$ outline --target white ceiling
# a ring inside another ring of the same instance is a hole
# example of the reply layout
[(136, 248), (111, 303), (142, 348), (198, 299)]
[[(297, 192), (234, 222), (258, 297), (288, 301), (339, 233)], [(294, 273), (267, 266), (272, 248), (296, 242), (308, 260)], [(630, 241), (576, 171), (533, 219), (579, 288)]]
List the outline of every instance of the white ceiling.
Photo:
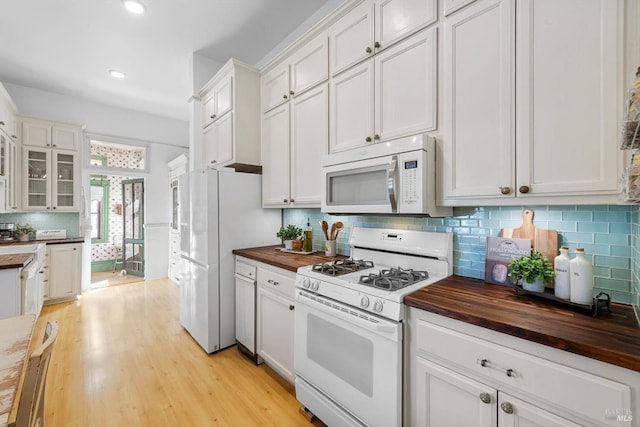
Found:
[[(141, 0), (147, 7), (147, 14), (136, 16), (126, 11), (119, 0), (19, 0), (4, 2), (0, 30), (0, 81), (77, 97), (87, 100), (188, 121), (188, 99), (192, 94), (192, 75), (190, 63), (194, 52), (222, 63), (232, 56), (251, 65), (255, 64), (320, 8), (339, 4), (340, 0)], [(126, 80), (115, 80), (107, 73), (110, 68), (126, 73)]]

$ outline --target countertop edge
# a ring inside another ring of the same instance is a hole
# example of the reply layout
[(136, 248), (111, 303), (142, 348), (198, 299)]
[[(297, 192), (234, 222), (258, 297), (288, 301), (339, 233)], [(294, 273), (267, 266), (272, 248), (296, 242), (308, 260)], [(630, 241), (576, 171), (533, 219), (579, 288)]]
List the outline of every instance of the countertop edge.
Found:
[[(606, 345), (592, 342), (586, 342), (567, 336), (550, 327), (549, 332), (541, 332), (532, 328), (528, 328), (489, 318), (477, 312), (463, 309), (458, 310), (428, 301), (428, 291), (423, 295), (418, 291), (405, 297), (405, 305), (480, 327), (543, 345), (635, 371), (640, 372), (640, 355), (633, 352), (619, 350)], [(628, 328), (618, 337), (622, 341), (626, 338), (640, 341), (640, 330)], [(612, 308), (620, 310), (629, 310), (625, 305), (612, 303)], [(550, 326), (556, 325), (557, 319), (551, 318), (547, 320)], [(473, 279), (469, 279), (469, 284), (475, 286), (479, 285)], [(599, 333), (594, 328), (593, 333)], [(481, 287), (477, 291), (481, 293)]]

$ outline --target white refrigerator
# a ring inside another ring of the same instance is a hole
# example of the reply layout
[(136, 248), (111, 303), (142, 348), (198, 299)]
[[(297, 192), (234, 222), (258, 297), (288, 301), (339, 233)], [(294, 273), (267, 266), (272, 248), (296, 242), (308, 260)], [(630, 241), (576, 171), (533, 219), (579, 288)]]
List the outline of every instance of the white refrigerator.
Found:
[(235, 288), (234, 271), (235, 267), (233, 249), (262, 246), (281, 243), (276, 234), (282, 223), (282, 213), (280, 209), (262, 209), (261, 175), (236, 172), (232, 169), (208, 169), (195, 171), (185, 175), (179, 184), (181, 189), (180, 214), (182, 272), (179, 297), (181, 324), (208, 354), (235, 344)]

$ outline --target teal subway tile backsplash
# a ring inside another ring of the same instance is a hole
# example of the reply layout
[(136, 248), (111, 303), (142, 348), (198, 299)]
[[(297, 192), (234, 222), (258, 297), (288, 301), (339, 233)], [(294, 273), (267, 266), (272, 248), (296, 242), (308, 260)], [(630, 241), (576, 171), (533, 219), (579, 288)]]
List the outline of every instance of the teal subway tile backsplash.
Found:
[(79, 213), (48, 213), (34, 212), (32, 213), (12, 213), (0, 214), (0, 223), (31, 224), (36, 230), (51, 229), (66, 229), (68, 237), (79, 237)]
[(284, 223), (305, 226), (309, 217), (314, 231), (313, 246), (315, 250), (324, 250), (325, 240), (318, 221), (325, 220), (330, 222), (342, 221), (346, 226), (337, 239), (337, 252), (346, 255), (350, 252), (348, 237), (353, 226), (376, 228), (409, 229), (454, 233), (453, 266), (455, 274), (480, 279), (484, 278), (484, 268), (487, 236), (499, 236), (502, 228), (515, 228), (522, 224), (522, 209), (529, 208), (534, 210), (534, 225), (539, 228), (557, 229), (559, 233), (559, 243), (568, 245), (572, 256), (576, 247), (583, 247), (594, 266), (595, 292), (604, 291), (610, 293), (614, 302), (633, 303), (640, 314), (640, 298), (639, 294), (640, 264), (640, 216), (637, 206), (623, 205), (598, 205), (568, 206), (485, 207), (466, 207), (454, 208), (452, 217), (436, 218), (370, 215), (356, 216), (334, 216), (323, 214), (317, 209), (290, 209), (284, 211)]

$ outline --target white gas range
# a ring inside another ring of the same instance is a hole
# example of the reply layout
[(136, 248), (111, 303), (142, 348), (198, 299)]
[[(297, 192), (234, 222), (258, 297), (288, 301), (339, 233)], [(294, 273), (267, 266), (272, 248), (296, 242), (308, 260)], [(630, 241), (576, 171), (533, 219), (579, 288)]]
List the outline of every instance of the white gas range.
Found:
[(296, 377), (296, 396), (307, 408), (330, 426), (349, 425), (402, 426), (402, 348), (404, 309), (404, 296), (452, 274), (452, 234), (402, 230), (363, 228), (354, 227), (350, 236), (351, 258), (333, 263), (299, 268), (296, 280), (296, 300), (294, 358)]

